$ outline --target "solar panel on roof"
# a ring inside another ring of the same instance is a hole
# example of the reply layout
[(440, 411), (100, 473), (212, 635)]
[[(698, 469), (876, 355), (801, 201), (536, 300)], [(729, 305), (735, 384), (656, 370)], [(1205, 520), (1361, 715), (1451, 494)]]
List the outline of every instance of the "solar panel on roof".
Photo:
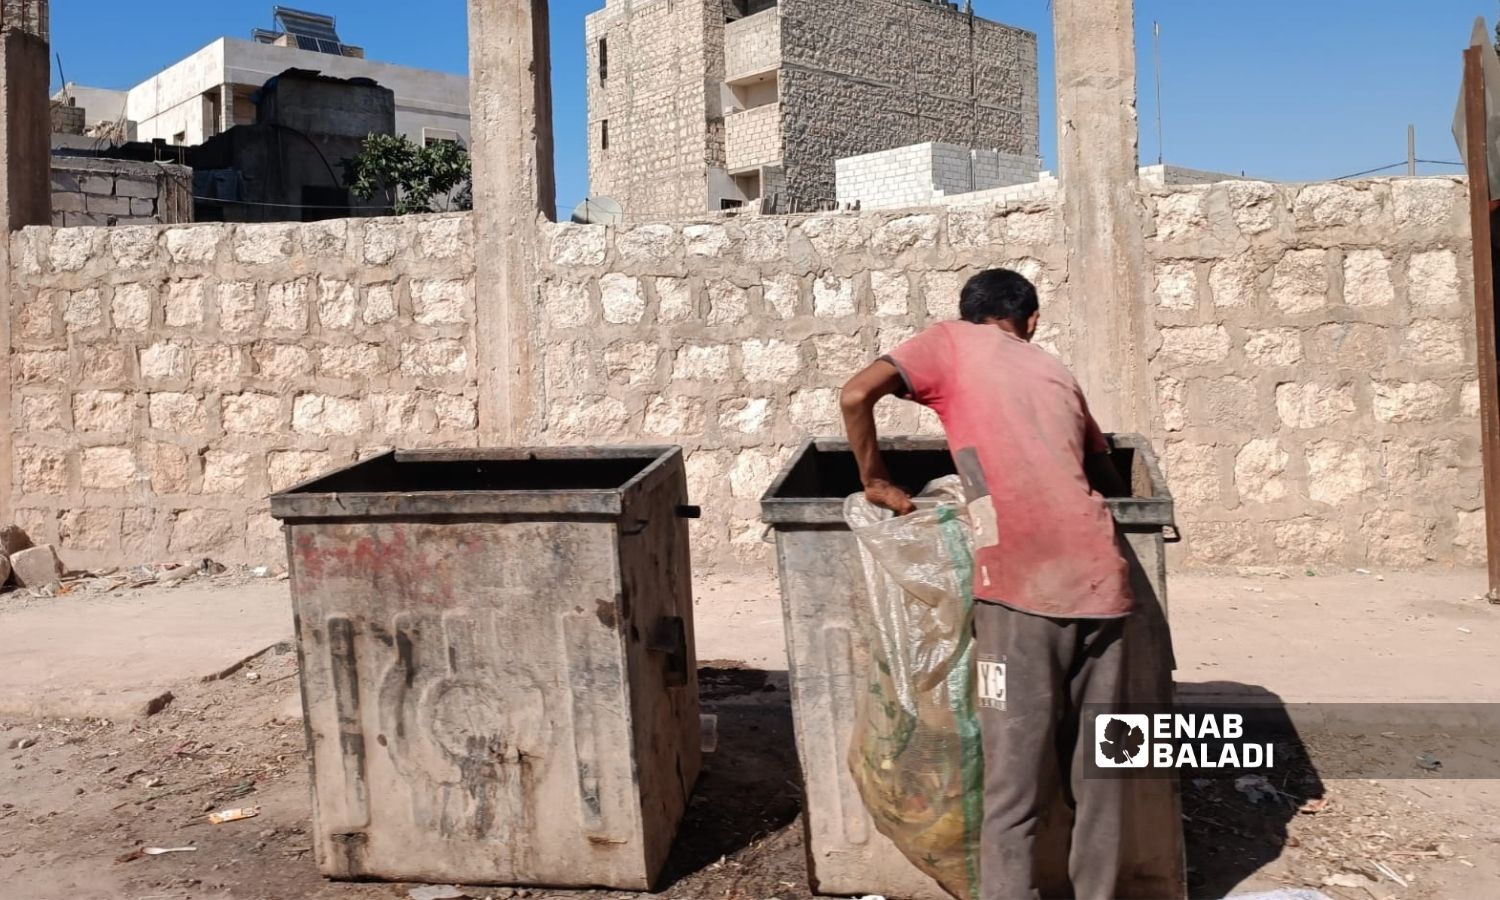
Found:
[(300, 11), (277, 6), (274, 16), (286, 30), (290, 34), (339, 43), (339, 38), (336, 31), (334, 18), (325, 15)]
[(274, 8), (273, 14), (277, 22), (284, 30), (284, 34), (293, 38), (299, 49), (333, 55), (343, 55), (344, 47), (337, 33), (335, 20), (331, 16), (278, 6)]

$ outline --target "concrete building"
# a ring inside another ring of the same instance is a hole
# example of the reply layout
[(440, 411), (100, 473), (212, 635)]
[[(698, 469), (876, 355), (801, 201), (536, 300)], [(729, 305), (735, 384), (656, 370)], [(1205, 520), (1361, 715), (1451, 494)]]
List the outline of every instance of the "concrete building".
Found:
[(193, 210), (189, 220), (247, 222), (300, 220), (307, 221), (377, 214), (390, 208), (393, 198), (384, 195), (360, 201), (347, 188), (343, 162), (357, 154), (370, 133), (391, 134), (395, 129), (396, 101), (392, 91), (367, 79), (336, 79), (310, 71), (291, 69), (272, 78), (256, 93), (254, 124), (237, 125), (194, 146), (167, 147), (160, 143), (134, 142), (102, 149), (96, 155), (152, 167), (164, 159), (178, 163), (189, 176)]
[(663, 219), (755, 204), (785, 212), (835, 203), (835, 160), (925, 142), (957, 144), (1028, 160), (1037, 157), (1039, 127), (1036, 37), (1032, 33), (978, 18), (947, 3), (916, 0), (609, 0), (586, 20), (591, 193), (619, 200), (629, 220)]
[(396, 103), (393, 91), (366, 79), (343, 80), (301, 70), (288, 70), (269, 81), (256, 95), (255, 124), (236, 126), (187, 151), (193, 171), (198, 220), (239, 221), (319, 220), (373, 214), (390, 206), (390, 197), (354, 198), (345, 183), (342, 162), (358, 154), (370, 133), (390, 134), (395, 127)]
[(257, 30), (255, 40), (221, 38), (123, 93), (124, 105), (117, 105), (121, 92), (70, 85), (63, 91), (77, 97), (90, 124), (123, 117), (133, 124), (132, 139), (147, 142), (161, 140), (174, 145), (198, 145), (236, 125), (255, 124), (254, 95), (266, 81), (290, 69), (310, 70), (338, 79), (369, 79), (393, 90), (396, 101), (396, 131), (419, 143), (432, 140), (470, 141), (468, 79), (460, 76), (373, 61), (363, 58), (361, 49), (337, 43), (340, 53), (304, 49), (295, 45), (295, 36)]

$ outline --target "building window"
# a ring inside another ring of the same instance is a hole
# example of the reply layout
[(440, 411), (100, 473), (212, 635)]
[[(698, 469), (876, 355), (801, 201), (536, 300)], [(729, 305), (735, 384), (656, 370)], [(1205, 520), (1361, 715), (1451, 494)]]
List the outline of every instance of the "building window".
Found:
[(431, 146), (442, 143), (462, 144), (461, 135), (456, 131), (438, 128), (424, 127), (422, 133), (424, 146)]
[(779, 6), (778, 0), (732, 0), (734, 9), (742, 18)]
[(598, 70), (598, 79), (602, 82), (606, 80), (608, 76), (608, 51), (607, 38), (599, 38), (597, 46)]
[(601, 123), (601, 149), (607, 150), (609, 147), (609, 119), (604, 119)]

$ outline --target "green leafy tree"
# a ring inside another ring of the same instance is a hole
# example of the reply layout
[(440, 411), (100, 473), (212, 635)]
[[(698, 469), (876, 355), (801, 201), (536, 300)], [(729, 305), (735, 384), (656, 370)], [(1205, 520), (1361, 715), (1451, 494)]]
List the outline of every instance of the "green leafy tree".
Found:
[(387, 198), (396, 215), (472, 209), (471, 161), (468, 151), (458, 143), (445, 141), (419, 146), (403, 135), (370, 134), (366, 139), (360, 153), (344, 163), (346, 180), (352, 193), (364, 201), (380, 196)]

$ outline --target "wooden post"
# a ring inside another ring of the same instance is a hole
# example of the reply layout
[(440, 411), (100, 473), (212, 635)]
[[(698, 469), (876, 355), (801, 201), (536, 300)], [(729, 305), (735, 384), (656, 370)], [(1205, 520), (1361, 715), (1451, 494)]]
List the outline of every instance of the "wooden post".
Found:
[(1490, 186), (1488, 167), (1487, 97), (1481, 53), (1492, 52), (1489, 47), (1475, 47), (1464, 50), (1464, 89), (1466, 124), (1466, 150), (1470, 203), (1483, 458), (1483, 470), (1490, 599), (1500, 598), (1500, 376), (1497, 372), (1496, 303)]

